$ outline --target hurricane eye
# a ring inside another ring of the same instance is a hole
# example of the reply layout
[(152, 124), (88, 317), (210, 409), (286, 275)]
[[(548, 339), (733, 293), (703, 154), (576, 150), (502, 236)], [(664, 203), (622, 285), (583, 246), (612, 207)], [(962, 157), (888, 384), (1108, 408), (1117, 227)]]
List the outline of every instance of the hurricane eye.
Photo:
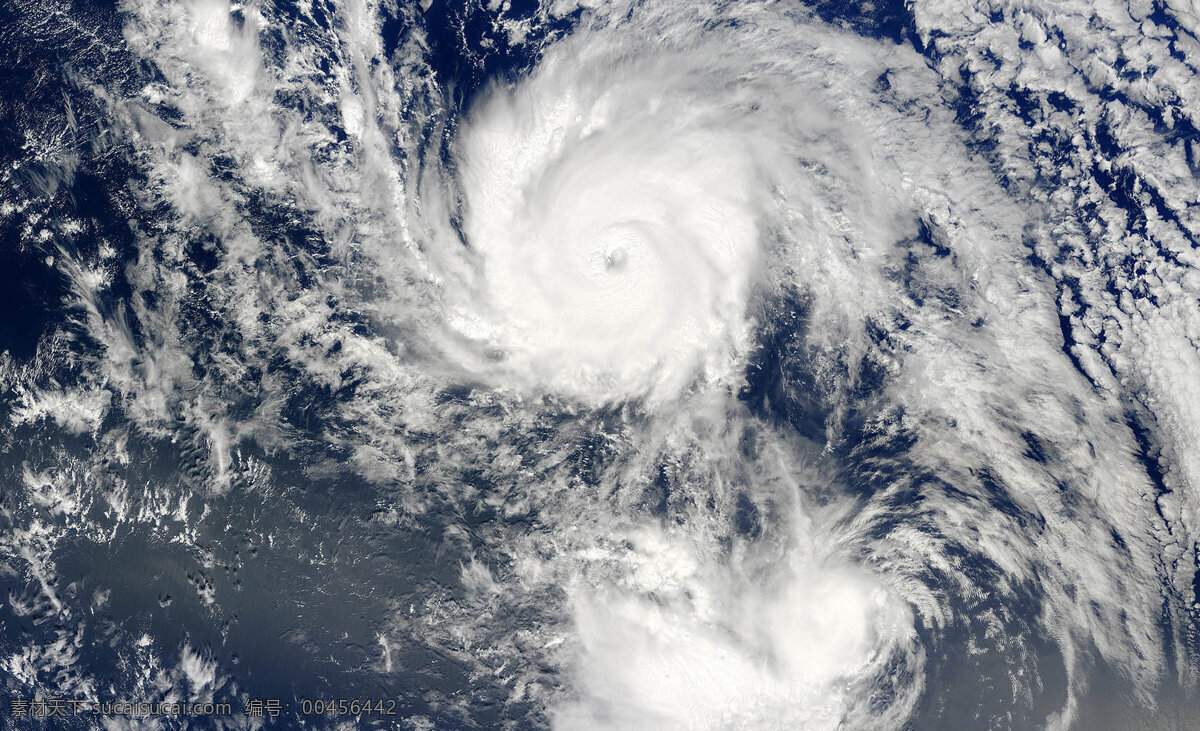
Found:
[(611, 271), (619, 271), (624, 268), (626, 262), (627, 254), (626, 250), (618, 246), (607, 251), (604, 257), (605, 267)]

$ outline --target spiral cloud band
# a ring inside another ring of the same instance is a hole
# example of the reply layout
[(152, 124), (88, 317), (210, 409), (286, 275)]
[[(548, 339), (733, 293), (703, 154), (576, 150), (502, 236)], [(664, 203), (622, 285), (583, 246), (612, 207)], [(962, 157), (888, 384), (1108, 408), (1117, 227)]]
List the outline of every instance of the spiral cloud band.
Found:
[(697, 376), (724, 377), (747, 343), (746, 302), (759, 245), (759, 208), (767, 187), (759, 157), (728, 98), (695, 98), (688, 57), (591, 61), (585, 48), (570, 48), (545, 59), (535, 76), (508, 92), (497, 90), (478, 106), (457, 140), (456, 159), (465, 204), (463, 234), (482, 260), (482, 280), (461, 313), (465, 332), (487, 331), (505, 355), (507, 369), (551, 390), (592, 402), (641, 397), (672, 399)]
[(0, 658), (16, 695), (76, 697), (109, 687), (129, 698), (215, 702), (387, 692), (407, 728), (699, 729), (1185, 728), (1198, 722), (1196, 489), (1200, 466), (1197, 240), (1196, 14), (1183, 3), (908, 3), (425, 3), (124, 0), (86, 41), (23, 18), (11, 38), (72, 48), (81, 63), (66, 70), (46, 59), (11, 115), (27, 127), (7, 155), (0, 220), (47, 274), (47, 325), (24, 354), (14, 345), (0, 360), (5, 393), (0, 563), (10, 599), (0, 618)]

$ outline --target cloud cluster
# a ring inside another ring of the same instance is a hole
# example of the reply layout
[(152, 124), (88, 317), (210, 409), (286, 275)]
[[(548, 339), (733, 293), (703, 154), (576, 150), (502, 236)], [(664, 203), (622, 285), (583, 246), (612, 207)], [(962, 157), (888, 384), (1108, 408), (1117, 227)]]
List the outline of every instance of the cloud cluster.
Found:
[[(1193, 18), (1175, 5), (1105, 15), (1101, 30), (1078, 13), (1002, 6), (1009, 24), (949, 2), (914, 5), (918, 49), (854, 36), (803, 11), (771, 4), (658, 1), (584, 9), (556, 2), (523, 17), (488, 16), (529, 65), (461, 106), (437, 68), (437, 44), (414, 6), (128, 1), (123, 50), (158, 72), (142, 84), (97, 80), (90, 89), (141, 178), (130, 190), (130, 251), (58, 255), (78, 337), (48, 341), (35, 367), (0, 362), (13, 395), (12, 428), (75, 440), (77, 455), (49, 448), (11, 471), (18, 489), (0, 551), (29, 578), (12, 605), (30, 613), (82, 615), (57, 563), (73, 540), (103, 544), (120, 529), (165, 535), (196, 558), (194, 591), (216, 617), (235, 589), (210, 579), (215, 553), (196, 540), (249, 499), (254, 545), (291, 547), (322, 525), (291, 483), (341, 476), (370, 495), (376, 512), (330, 556), (319, 539), (308, 570), (344, 573), (394, 599), (385, 613), (364, 618), (383, 654), (374, 673), (412, 672), (414, 646), (454, 661), (477, 697), (432, 683), (413, 725), (466, 722), (487, 689), (505, 717), (572, 728), (818, 728), (964, 724), (963, 719), (1064, 727), (1081, 716), (1092, 668), (1106, 662), (1143, 707), (1172, 670), (1185, 682), (1195, 663), (1186, 642), (1194, 515), (1195, 329), (1189, 77), (1177, 57)], [(430, 569), (407, 584), (350, 559), (379, 535), (432, 544)], [(74, 636), (62, 635), (57, 649), (31, 647), (4, 658), (15, 677), (80, 664)], [(172, 682), (198, 693), (221, 686), (219, 655), (184, 645)], [(177, 451), (178, 483), (135, 471), (153, 439)], [(81, 376), (65, 386), (48, 375), (68, 362)], [(261, 515), (283, 516), (276, 531), (254, 534)], [(1125, 38), (1119, 59), (1101, 52), (1108, 36)]]

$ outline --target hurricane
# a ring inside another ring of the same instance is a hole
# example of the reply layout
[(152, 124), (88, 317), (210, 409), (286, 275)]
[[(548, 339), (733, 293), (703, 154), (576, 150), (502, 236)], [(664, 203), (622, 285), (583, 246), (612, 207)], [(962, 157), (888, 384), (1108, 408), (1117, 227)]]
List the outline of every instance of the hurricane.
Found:
[[(12, 73), (0, 85), (0, 225), (7, 325), (1, 326), (0, 675), (12, 723), (53, 723), (52, 702), (74, 728), (1024, 729), (1186, 729), (1199, 723), (1200, 295), (1196, 8), (1185, 2), (719, 2), (131, 0), (91, 5), (12, 0), (0, 36)], [(116, 712), (112, 703), (193, 704), (173, 712)]]

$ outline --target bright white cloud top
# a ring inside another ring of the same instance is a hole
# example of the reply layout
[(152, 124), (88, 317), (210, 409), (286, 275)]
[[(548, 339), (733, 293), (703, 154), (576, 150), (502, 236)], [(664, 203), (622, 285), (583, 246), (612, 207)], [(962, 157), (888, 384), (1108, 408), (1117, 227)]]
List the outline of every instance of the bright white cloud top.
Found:
[(594, 403), (645, 397), (658, 401), (673, 399), (698, 376), (728, 378), (734, 358), (745, 351), (748, 338), (746, 312), (751, 277), (758, 257), (762, 201), (769, 193), (761, 150), (731, 98), (706, 98), (689, 71), (695, 56), (610, 59), (593, 58), (597, 50), (571, 44), (542, 61), (536, 75), (510, 90), (498, 89), (480, 101), (455, 142), (455, 167), (461, 187), (464, 239), (479, 256), (480, 282), (463, 286), (460, 329), (492, 334), (488, 343), (501, 350), (505, 370), (528, 384)]

